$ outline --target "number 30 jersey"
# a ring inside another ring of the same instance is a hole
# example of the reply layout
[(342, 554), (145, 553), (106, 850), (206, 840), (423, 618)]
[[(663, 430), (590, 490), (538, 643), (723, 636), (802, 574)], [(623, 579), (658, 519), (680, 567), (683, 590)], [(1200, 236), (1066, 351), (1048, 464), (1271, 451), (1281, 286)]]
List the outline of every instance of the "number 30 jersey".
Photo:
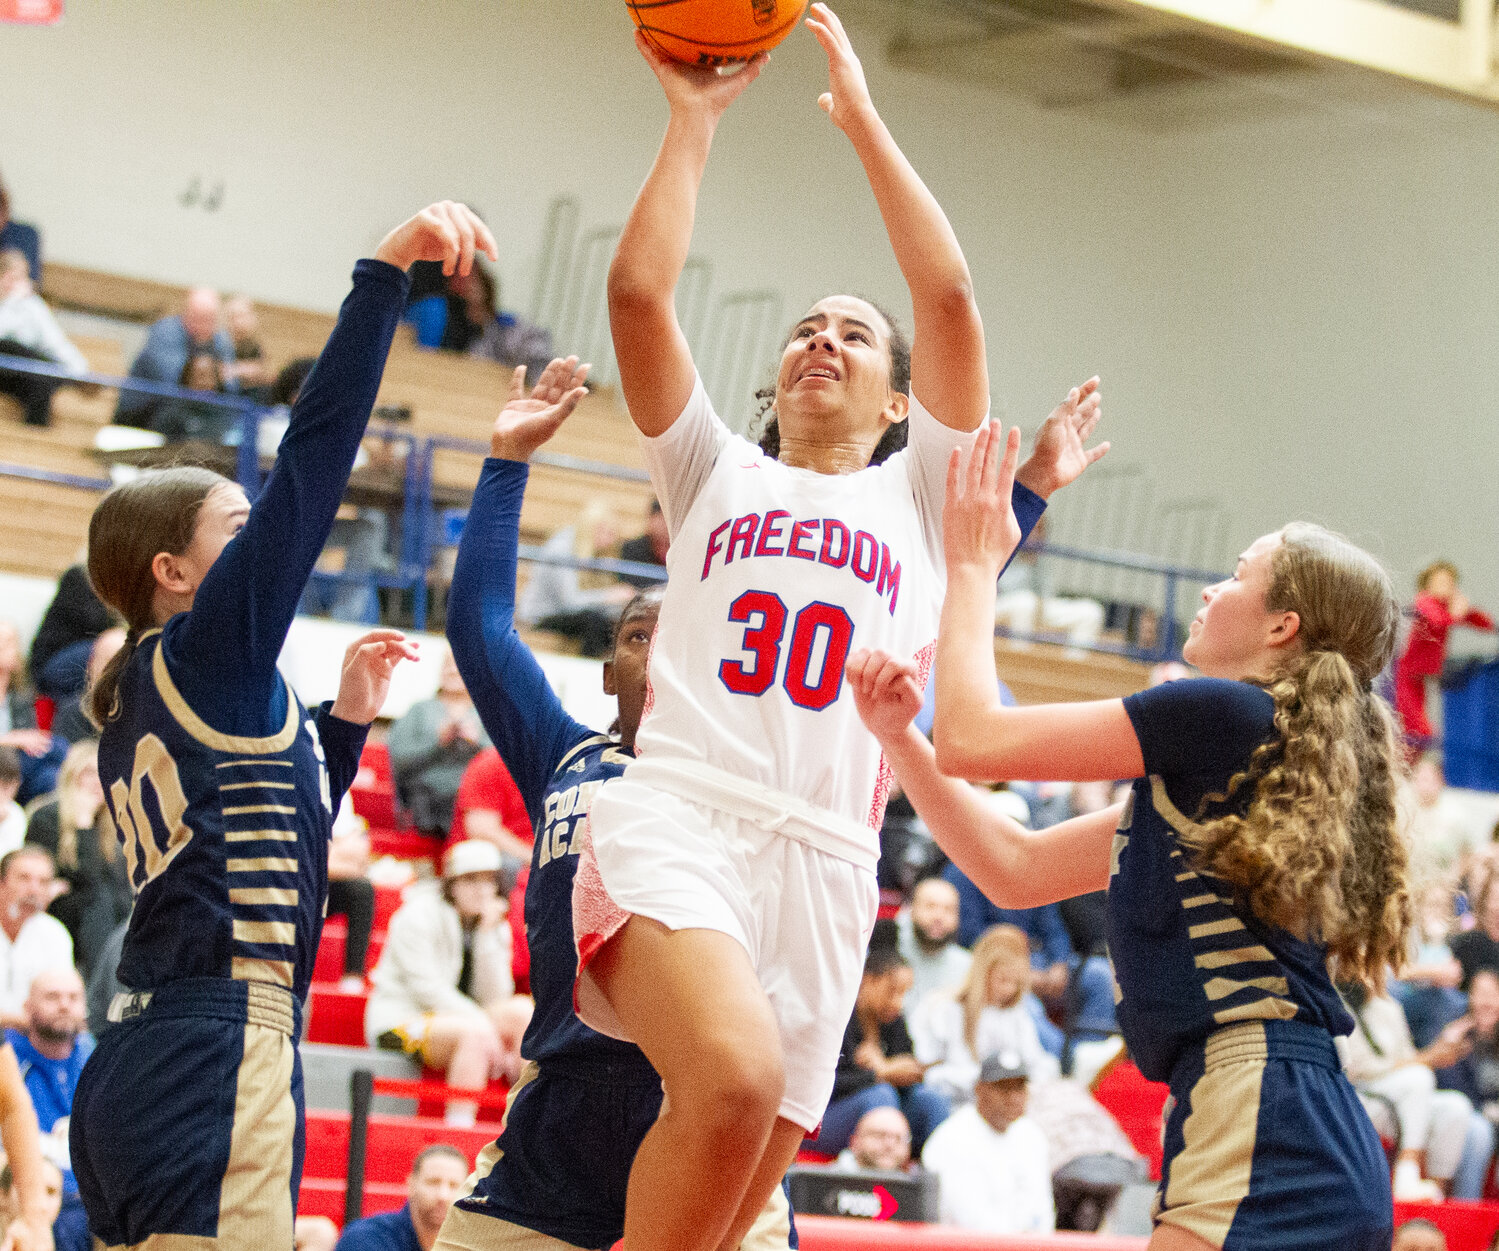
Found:
[[(908, 448), (863, 471), (837, 476), (784, 465), (726, 429), (699, 379), (685, 410), (665, 434), (644, 441), (647, 464), (670, 532), (669, 582), (652, 651), (645, 716), (636, 739), (640, 759), (690, 761), (789, 795), (867, 828), (875, 845), (891, 776), (874, 737), (863, 727), (842, 673), (849, 653), (866, 647), (916, 659), (924, 677), (932, 662), (945, 580), (940, 524), (950, 450), (971, 447), (976, 435), (947, 429), (912, 396)], [(1045, 509), (1041, 499), (1017, 484), (1014, 505), (1026, 533)]]

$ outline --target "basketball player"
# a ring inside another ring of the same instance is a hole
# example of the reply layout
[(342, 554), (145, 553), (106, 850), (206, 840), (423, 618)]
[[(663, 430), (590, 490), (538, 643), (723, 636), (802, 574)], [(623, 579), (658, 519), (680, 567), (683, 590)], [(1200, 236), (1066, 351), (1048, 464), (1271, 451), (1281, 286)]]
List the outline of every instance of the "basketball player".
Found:
[[(650, 586), (632, 598), (621, 616), (612, 653), (604, 668), (605, 691), (618, 699), (619, 719), (609, 734), (596, 733), (569, 717), (514, 625), (519, 517), (531, 453), (553, 434), (578, 400), (587, 367), (572, 359), (552, 362), (527, 398), (522, 368), (515, 371), (510, 400), (500, 415), (460, 541), (447, 620), (454, 656), (488, 731), (524, 797), (537, 834), (525, 896), (525, 921), (536, 1010), (522, 1045), (526, 1064), (511, 1093), (500, 1137), (482, 1152), (468, 1186), (445, 1220), (437, 1247), (465, 1251), (612, 1248), (623, 1232), (626, 1181), (638, 1144), (659, 1115), (661, 1080), (638, 1049), (590, 1030), (573, 1015), (572, 994), (576, 970), (571, 903), (580, 833), (595, 792), (631, 760), (646, 688), (646, 667), (662, 589)], [(796, 1245), (782, 1191), (777, 1191), (744, 1245), (769, 1251)]]
[[(631, 1174), (624, 1243), (632, 1251), (735, 1246), (824, 1112), (876, 910), (875, 862), (888, 776), (843, 687), (843, 663), (854, 644), (925, 650), (933, 643), (941, 595), (940, 512), (947, 453), (969, 445), (989, 405), (983, 333), (966, 264), (946, 218), (876, 115), (847, 34), (826, 6), (814, 5), (809, 24), (828, 56), (831, 89), (820, 101), (861, 158), (915, 306), (915, 345), (908, 353), (893, 323), (868, 301), (840, 294), (816, 303), (793, 329), (780, 358), (768, 452), (732, 435), (713, 413), (674, 313), (674, 288), (689, 248), (697, 192), (719, 116), (763, 66), (763, 57), (729, 79), (664, 61), (636, 37), (671, 104), (666, 138), (622, 235), (609, 280), (611, 323), (623, 387), (673, 540), (636, 762), (596, 794), (574, 887), (575, 930), (583, 965), (577, 1000), (585, 1023), (639, 1045), (665, 1082), (663, 1115), (641, 1145)], [(1017, 508), (1033, 523), (1046, 496), (1099, 455), (1082, 450), (1100, 409), (1092, 382), (1054, 413), (1016, 490)], [(817, 246), (838, 247), (840, 228), (831, 204), (828, 218), (805, 223)]]
[[(1010, 438), (1000, 467), (998, 429), (982, 435), (968, 465), (949, 479), (944, 523), (948, 584), (938, 651), (935, 753), (910, 723), (922, 700), (916, 666), (878, 652), (855, 652), (847, 671), (862, 717), (880, 740), (908, 796), (954, 862), (1001, 907), (1032, 907), (1107, 887), (1110, 950), (1120, 991), (1119, 1020), (1131, 1054), (1147, 1077), (1171, 1085), (1152, 1251), (1239, 1249), (1383, 1251), (1391, 1237), (1391, 1180), (1381, 1144), (1339, 1064), (1332, 1039), (1354, 1028), (1328, 974), (1331, 959), (1341, 978), (1371, 982), (1402, 961), (1410, 922), (1405, 849), (1395, 826), (1397, 760), (1391, 713), (1371, 687), (1393, 651), (1400, 612), (1387, 575), (1367, 553), (1318, 527), (1294, 523), (1249, 545), (1230, 580), (1206, 589), (1183, 654), (1207, 676), (1172, 682), (1117, 701), (1006, 708), (993, 699), (992, 586), (1021, 533), (1006, 496), (1017, 444)], [(939, 775), (938, 768), (964, 778), (1061, 780), (1136, 779), (1127, 803), (1032, 834), (983, 803), (967, 784)]]
[(330, 827), (396, 663), (415, 652), (397, 631), (376, 630), (346, 652), (337, 700), (313, 712), (304, 709), (275, 666), (308, 576), (329, 533), (374, 401), (407, 288), (406, 268), (418, 260), (441, 260), (447, 270), (467, 271), (476, 249), (495, 255), (490, 233), (465, 207), (444, 201), (392, 230), (371, 259), (360, 261), (336, 327), (294, 406), (273, 472), (253, 508), (238, 485), (206, 470), (182, 468), (149, 473), (106, 494), (90, 520), (89, 575), (101, 598), (126, 619), (127, 644), (105, 669), (89, 698), (101, 731), (98, 770), (137, 898), (118, 971), (125, 987), (109, 1011), (113, 1022), (80, 1076), (71, 1125), (72, 1159), (92, 1232), (103, 1245), (290, 1247), (303, 1148), (301, 1076), (295, 1043), (322, 927)]

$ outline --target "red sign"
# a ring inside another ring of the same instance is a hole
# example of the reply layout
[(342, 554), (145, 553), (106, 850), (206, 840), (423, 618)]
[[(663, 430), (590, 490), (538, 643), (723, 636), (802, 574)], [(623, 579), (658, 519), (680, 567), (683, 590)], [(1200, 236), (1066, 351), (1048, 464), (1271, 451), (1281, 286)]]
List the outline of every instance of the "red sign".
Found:
[(46, 25), (58, 22), (62, 18), (64, 0), (0, 0), (0, 22), (20, 24)]

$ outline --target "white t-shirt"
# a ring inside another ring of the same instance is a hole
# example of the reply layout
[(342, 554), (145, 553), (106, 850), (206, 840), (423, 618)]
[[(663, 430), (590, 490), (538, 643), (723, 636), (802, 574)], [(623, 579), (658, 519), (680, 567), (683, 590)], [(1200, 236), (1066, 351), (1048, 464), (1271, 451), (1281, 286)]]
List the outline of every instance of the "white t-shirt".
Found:
[(875, 739), (863, 728), (843, 677), (843, 662), (854, 649), (879, 648), (930, 667), (944, 590), (941, 515), (948, 458), (953, 447), (971, 447), (976, 435), (946, 428), (912, 396), (908, 447), (874, 468), (838, 476), (785, 466), (726, 429), (699, 379), (681, 416), (662, 436), (644, 440), (646, 461), (670, 532), (669, 582), (653, 647), (645, 715), (636, 742), (641, 757), (702, 764), (837, 814), (876, 838), (891, 777)]
[(922, 1152), (922, 1164), (939, 1176), (941, 1223), (996, 1234), (1050, 1232), (1055, 1227), (1055, 1212), (1046, 1138), (1037, 1124), (1022, 1115), (1001, 1134), (988, 1125), (971, 1104), (957, 1110), (933, 1131)]
[(53, 917), (45, 913), (37, 913), (25, 921), (13, 942), (4, 929), (0, 927), (0, 1014), (20, 1016), (32, 982), (38, 973), (52, 969), (73, 967), (73, 947), (72, 940), (65, 927)]
[(1059, 1075), (1058, 1061), (1043, 1048), (1034, 1019), (1023, 1001), (1005, 1009), (988, 1004), (980, 1012), (976, 1030), (976, 1049), (970, 1049), (966, 1036), (963, 1004), (947, 993), (936, 992), (921, 1001), (909, 1021), (915, 1056), (923, 1065), (929, 1065), (924, 1081), (955, 1103), (971, 1101), (983, 1058), (1003, 1052), (1018, 1053), (1033, 1081), (1049, 1080)]

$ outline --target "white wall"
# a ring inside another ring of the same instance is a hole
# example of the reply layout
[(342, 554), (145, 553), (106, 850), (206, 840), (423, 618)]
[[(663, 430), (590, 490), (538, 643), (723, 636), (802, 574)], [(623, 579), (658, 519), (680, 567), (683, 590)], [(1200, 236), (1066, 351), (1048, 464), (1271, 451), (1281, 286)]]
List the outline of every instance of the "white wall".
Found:
[[(1343, 528), (1388, 559), (1401, 581), (1437, 553), (1458, 559), (1474, 597), (1499, 606), (1493, 473), (1499, 454), (1493, 338), (1499, 322), (1499, 114), (1385, 87), (1357, 106), (1305, 98), (1296, 109), (1158, 133), (889, 68), (869, 23), (852, 25), (885, 117), (948, 210), (967, 249), (987, 318), (997, 411), (1033, 426), (1070, 382), (1103, 374), (1114, 456), (1151, 465), (1166, 494), (1225, 496), (1238, 542), (1298, 514)], [(50, 31), (0, 27), (0, 162), (20, 216), (41, 222), (53, 258), (176, 281), (208, 281), (280, 301), (333, 308), (352, 259), (408, 210), (437, 195), (468, 197), (504, 228), (502, 273), (514, 305), (528, 302), (543, 212), (554, 192), (576, 194), (588, 223), (619, 223), (654, 151), (665, 115), (658, 88), (633, 51), (623, 5), (585, 0), (446, 0), (438, 6), (383, 0), (216, 0), (211, 6), (176, 0), (69, 0), (66, 24)], [(696, 248), (716, 263), (719, 287), (778, 285), (792, 310), (831, 290), (856, 290), (906, 306), (875, 211), (849, 148), (813, 105), (825, 77), (815, 44), (799, 32), (725, 121), (700, 205)], [(174, 198), (194, 174), (228, 185), (218, 214), (180, 209)]]

